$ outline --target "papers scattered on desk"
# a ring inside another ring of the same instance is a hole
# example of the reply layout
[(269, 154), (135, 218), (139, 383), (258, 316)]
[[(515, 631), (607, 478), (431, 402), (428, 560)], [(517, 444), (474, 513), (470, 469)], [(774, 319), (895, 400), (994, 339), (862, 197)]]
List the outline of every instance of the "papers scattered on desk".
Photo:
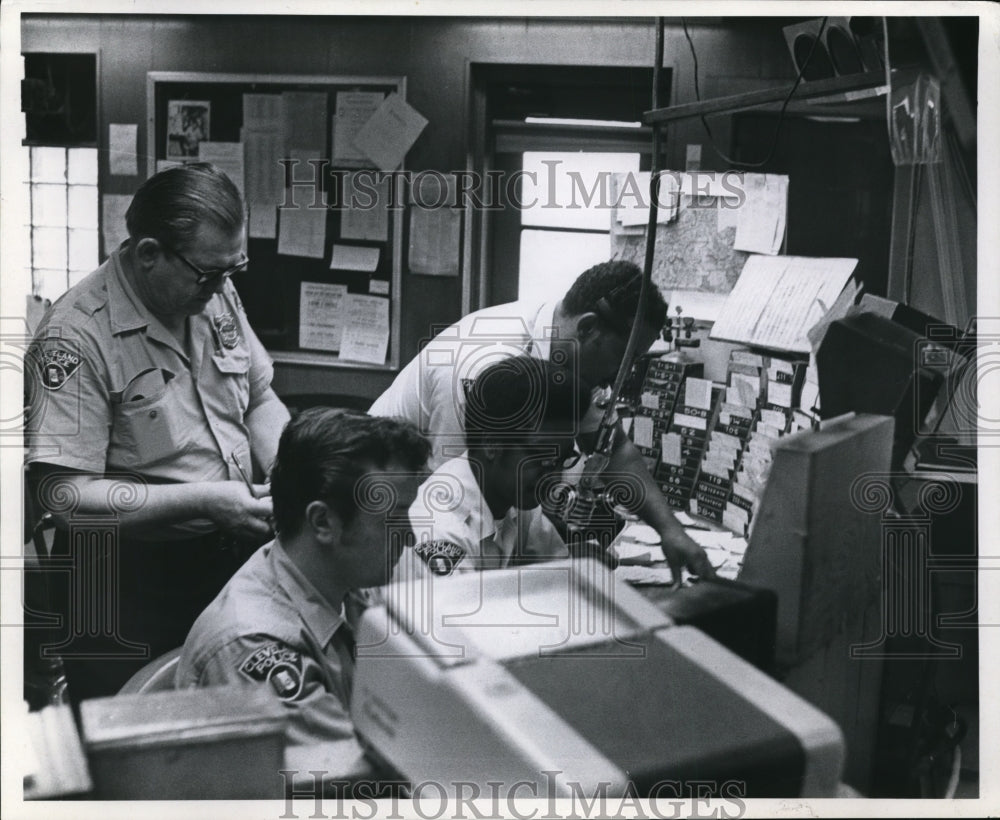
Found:
[(696, 521), (689, 515), (685, 512), (680, 510), (675, 510), (674, 513), (675, 518), (682, 526), (687, 527), (696, 525)]
[[(625, 565), (618, 567), (615, 571), (616, 578), (623, 580), (633, 585), (647, 585), (672, 586), (674, 582), (673, 574), (667, 565), (664, 564), (650, 567)], [(686, 570), (682, 570), (680, 587), (687, 587), (697, 582), (697, 578)]]
[[(616, 571), (617, 576), (633, 584), (671, 584), (672, 579), (660, 542), (659, 536), (653, 528), (643, 523), (633, 522), (625, 526), (611, 547), (621, 564)], [(721, 578), (737, 579), (747, 547), (747, 539), (726, 530), (711, 530), (701, 529), (702, 525), (683, 511), (675, 511), (675, 518), (683, 525), (688, 536), (704, 549), (706, 556)], [(685, 569), (683, 576), (684, 581), (690, 577)]]
[(612, 546), (611, 549), (622, 564), (639, 565), (646, 565), (665, 561), (664, 553), (659, 545), (650, 545), (627, 541), (623, 541), (619, 538)]
[(660, 545), (660, 538), (657, 532), (649, 525), (638, 522), (631, 522), (623, 528), (619, 536), (621, 539), (625, 539), (647, 545)]
[(698, 530), (687, 530), (687, 534), (704, 549), (707, 557), (719, 576), (729, 579), (735, 579), (739, 573), (747, 546), (747, 540), (728, 531), (719, 532)]
[(673, 575), (669, 567), (653, 567), (624, 565), (619, 567), (615, 570), (616, 577), (634, 585), (673, 585)]

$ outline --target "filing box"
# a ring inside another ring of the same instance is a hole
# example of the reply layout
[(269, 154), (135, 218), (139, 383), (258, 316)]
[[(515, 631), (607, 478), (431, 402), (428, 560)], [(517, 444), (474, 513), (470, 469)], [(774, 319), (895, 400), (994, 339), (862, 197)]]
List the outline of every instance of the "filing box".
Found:
[(217, 687), (116, 696), (85, 701), (81, 704), (81, 735), (89, 760), (96, 799), (277, 799), (283, 796), (284, 783), (278, 771), (283, 768), (286, 710), (269, 692), (234, 686)]

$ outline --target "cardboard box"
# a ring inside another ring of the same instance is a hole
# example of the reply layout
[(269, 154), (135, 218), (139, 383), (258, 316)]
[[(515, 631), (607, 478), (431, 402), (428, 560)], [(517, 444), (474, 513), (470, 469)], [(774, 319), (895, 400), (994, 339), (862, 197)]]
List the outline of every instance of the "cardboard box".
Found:
[(287, 710), (269, 691), (235, 686), (214, 687), (118, 696), (84, 701), (81, 705), (81, 733), (98, 799), (276, 799), (284, 796), (284, 781), (279, 772), (283, 767)]

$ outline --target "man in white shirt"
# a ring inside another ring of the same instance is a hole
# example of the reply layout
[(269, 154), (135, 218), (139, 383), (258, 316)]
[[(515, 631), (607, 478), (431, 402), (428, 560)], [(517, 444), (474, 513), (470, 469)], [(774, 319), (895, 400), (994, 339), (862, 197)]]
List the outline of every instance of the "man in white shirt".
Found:
[[(473, 312), (437, 335), (402, 371), (369, 411), (373, 415), (399, 417), (412, 422), (431, 440), (433, 449), (429, 465), (434, 468), (466, 451), (464, 418), (467, 390), (478, 373), (492, 362), (524, 354), (547, 362), (590, 391), (596, 398), (579, 428), (578, 441), (585, 453), (591, 450), (603, 411), (599, 395), (617, 374), (637, 312), (641, 272), (635, 264), (620, 260), (598, 264), (581, 274), (559, 302), (545, 304), (516, 302)], [(679, 580), (682, 566), (705, 578), (715, 573), (703, 550), (683, 530), (649, 472), (639, 452), (618, 424), (614, 431), (612, 453), (606, 472), (638, 481), (629, 501), (629, 509), (657, 531), (675, 580)], [(654, 286), (639, 320), (641, 331), (637, 354), (649, 349), (664, 324), (667, 306)]]
[(401, 557), (394, 580), (504, 567), (544, 560), (568, 557), (567, 545), (541, 507), (542, 495), (554, 488), (563, 471), (581, 457), (574, 444), (578, 420), (590, 406), (589, 392), (579, 383), (563, 379), (558, 370), (537, 359), (521, 356), (499, 361), (486, 368), (474, 381), (465, 404), (465, 427), (469, 450), (441, 465), (421, 486), (408, 513), (417, 543)]

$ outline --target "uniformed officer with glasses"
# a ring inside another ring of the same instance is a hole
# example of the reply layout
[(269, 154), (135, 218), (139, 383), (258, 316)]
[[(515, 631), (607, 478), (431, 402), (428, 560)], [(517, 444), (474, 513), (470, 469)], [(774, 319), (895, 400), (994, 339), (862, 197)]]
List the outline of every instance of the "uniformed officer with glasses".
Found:
[[(72, 573), (53, 573), (53, 587), (64, 612), (62, 650), (74, 699), (111, 694), (150, 658), (181, 645), (194, 620), (252, 549), (272, 537), (271, 504), (265, 483), (288, 412), (271, 387), (273, 364), (249, 323), (230, 278), (245, 269), (245, 207), (238, 189), (223, 172), (204, 162), (171, 167), (149, 178), (137, 191), (126, 215), (129, 238), (102, 265), (55, 302), (39, 327), (26, 360), (27, 402), (26, 444), (31, 484), (40, 509), (52, 512), (59, 528), (53, 558), (70, 557)], [(112, 522), (104, 553), (98, 559), (67, 543), (74, 526), (85, 520)]]

